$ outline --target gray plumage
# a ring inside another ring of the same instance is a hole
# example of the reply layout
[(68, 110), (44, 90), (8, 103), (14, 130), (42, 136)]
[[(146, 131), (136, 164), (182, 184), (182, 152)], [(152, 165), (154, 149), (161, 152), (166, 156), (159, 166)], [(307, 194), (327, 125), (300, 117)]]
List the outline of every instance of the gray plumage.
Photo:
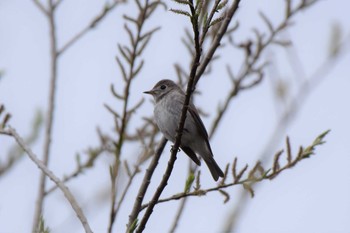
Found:
[[(185, 100), (185, 94), (180, 87), (170, 80), (165, 79), (160, 81), (154, 86), (152, 90), (144, 92), (153, 96), (155, 100), (154, 117), (159, 129), (168, 140), (174, 143), (177, 129), (180, 120), (182, 108)], [(183, 132), (181, 140), (180, 147), (197, 165), (200, 165), (200, 161), (196, 154), (200, 155), (207, 165), (215, 181), (224, 176), (223, 172), (214, 160), (212, 151), (209, 143), (207, 131), (195, 107), (192, 102), (189, 105)]]

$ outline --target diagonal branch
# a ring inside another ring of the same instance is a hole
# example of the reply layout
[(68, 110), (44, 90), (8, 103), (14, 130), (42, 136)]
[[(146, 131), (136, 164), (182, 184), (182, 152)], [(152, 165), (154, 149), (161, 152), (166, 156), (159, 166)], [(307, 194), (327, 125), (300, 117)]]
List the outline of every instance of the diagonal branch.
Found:
[(110, 5), (106, 5), (102, 10), (96, 17), (92, 19), (90, 23), (84, 28), (69, 40), (58, 50), (58, 54), (60, 55), (63, 53), (80, 39), (89, 32), (89, 31), (97, 26), (102, 22), (102, 18), (103, 20), (118, 4), (126, 2), (126, 0), (116, 0)]
[(59, 188), (63, 193), (67, 200), (70, 204), (72, 207), (87, 233), (92, 233), (92, 231), (84, 214), (73, 195), (60, 179), (50, 170), (47, 168), (46, 164), (38, 159), (38, 158), (32, 151), (25, 143), (23, 139), (17, 133), (14, 128), (8, 127), (8, 130), (5, 131), (1, 131), (2, 134), (6, 134), (12, 136), (16, 140), (18, 144), (26, 153), (29, 157), (39, 168), (43, 173), (43, 174), (51, 179)]
[(46, 10), (42, 3), (38, 0), (33, 0), (33, 2), (38, 8), (45, 16), (48, 16), (49, 13), (47, 9)]
[(158, 162), (162, 153), (167, 142), (167, 140), (163, 137), (149, 166), (147, 169), (141, 185), (135, 200), (133, 208), (131, 213), (129, 216), (129, 222), (127, 226), (129, 232), (132, 227), (136, 223), (138, 215), (141, 210), (141, 206), (146, 192), (151, 181), (152, 176), (155, 169), (158, 164)]

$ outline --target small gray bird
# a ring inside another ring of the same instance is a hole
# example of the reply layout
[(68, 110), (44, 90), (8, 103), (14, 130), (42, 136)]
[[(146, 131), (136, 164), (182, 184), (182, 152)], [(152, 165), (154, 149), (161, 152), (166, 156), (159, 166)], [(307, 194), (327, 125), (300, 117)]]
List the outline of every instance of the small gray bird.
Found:
[[(181, 88), (176, 84), (173, 81), (165, 79), (160, 81), (154, 86), (152, 90), (144, 92), (153, 96), (155, 101), (154, 116), (156, 123), (166, 139), (174, 143), (176, 135), (176, 131), (180, 120), (182, 108), (185, 100), (185, 94)], [(215, 161), (213, 155), (208, 138), (208, 134), (202, 121), (192, 101), (189, 105), (185, 123), (181, 140), (180, 147), (197, 165), (200, 165), (200, 161), (197, 156), (196, 153), (202, 157), (207, 165), (215, 181), (217, 181), (219, 177), (223, 177), (224, 175), (222, 171)]]

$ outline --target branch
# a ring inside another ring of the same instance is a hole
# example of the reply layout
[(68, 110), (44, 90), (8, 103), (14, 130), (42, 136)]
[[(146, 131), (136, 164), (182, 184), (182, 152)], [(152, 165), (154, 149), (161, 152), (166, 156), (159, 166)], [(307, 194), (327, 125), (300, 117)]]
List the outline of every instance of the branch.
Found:
[[(22, 149), (16, 144), (10, 149), (10, 150), (7, 157), (5, 162), (0, 162), (0, 176), (7, 172), (23, 157), (24, 153)], [(42, 115), (40, 111), (37, 111), (31, 125), (31, 131), (29, 135), (24, 139), (25, 143), (30, 146), (31, 145), (38, 139), (40, 131), (41, 131), (43, 123), (43, 120)], [(1, 129), (5, 128), (6, 124), (8, 121), (10, 115), (7, 113), (2, 123), (0, 121), (0, 129)], [(0, 116), (1, 114), (1, 109), (2, 105), (0, 107)]]
[(45, 164), (41, 161), (38, 158), (32, 151), (25, 143), (23, 139), (19, 136), (15, 130), (9, 126), (7, 130), (6, 131), (0, 130), (1, 135), (2, 134), (6, 134), (11, 136), (14, 137), (18, 144), (26, 153), (29, 157), (39, 168), (43, 173), (43, 174), (51, 179), (59, 188), (63, 193), (66, 198), (72, 207), (77, 216), (82, 224), (84, 228), (86, 233), (92, 233), (92, 231), (84, 214), (82, 210), (79, 206), (76, 200), (73, 195), (60, 179), (56, 176), (54, 174), (51, 170), (49, 170)]
[(209, 63), (211, 61), (216, 50), (220, 45), (221, 40), (225, 34), (231, 21), (233, 16), (237, 10), (239, 6), (240, 0), (235, 0), (230, 7), (227, 12), (225, 16), (218, 32), (213, 40), (212, 44), (203, 60), (202, 60), (201, 64), (198, 69), (198, 72), (196, 73), (195, 82), (194, 80), (195, 85), (196, 85), (200, 77), (201, 77)]
[[(214, 39), (211, 46), (208, 51), (200, 66), (199, 67), (195, 78), (194, 85), (195, 86), (199, 79), (203, 74), (205, 72), (206, 68), (211, 60), (212, 60), (217, 48), (218, 48), (223, 37), (227, 31), (229, 25), (231, 21), (233, 16), (238, 8), (240, 0), (236, 0), (231, 6), (225, 16), (217, 34)], [(200, 47), (202, 47), (214, 15), (217, 10), (217, 8), (221, 1), (220, 0), (216, 0), (213, 6), (208, 18), (206, 20), (206, 25), (204, 25), (202, 34), (199, 43)], [(176, 218), (172, 227), (170, 231), (174, 231), (181, 214), (186, 204), (186, 199), (183, 199), (178, 210)], [(215, 124), (209, 135), (211, 138), (216, 128)], [(216, 124), (218, 124), (221, 118), (217, 120)], [(206, 4), (205, 9), (208, 8)]]
[(134, 227), (136, 227), (137, 219), (138, 215), (141, 210), (141, 206), (152, 177), (155, 169), (158, 164), (158, 162), (162, 153), (167, 142), (167, 140), (163, 137), (149, 166), (147, 169), (141, 185), (135, 200), (133, 208), (131, 213), (129, 216), (129, 222), (127, 226), (127, 232), (132, 232)]
[(169, 179), (173, 169), (173, 167), (177, 157), (176, 156), (178, 152), (181, 140), (183, 130), (186, 118), (188, 107), (190, 100), (192, 94), (195, 88), (195, 79), (200, 60), (201, 54), (201, 50), (199, 38), (198, 17), (192, 0), (191, 0), (189, 5), (191, 13), (191, 20), (194, 34), (195, 50), (195, 56), (193, 61), (188, 83), (187, 87), (185, 100), (183, 105), (180, 119), (176, 135), (174, 144), (171, 151), (171, 154), (166, 171), (156, 191), (153, 196), (151, 201), (144, 215), (136, 232), (139, 233), (143, 231), (153, 211), (154, 206), (155, 206)]
[[(127, 23), (124, 27), (130, 39), (130, 47), (118, 45), (121, 54), (128, 66), (128, 72), (124, 67), (120, 59), (117, 56), (117, 62), (120, 68), (125, 84), (123, 96), (119, 96), (123, 103), (123, 107), (120, 119), (120, 127), (117, 133), (118, 133), (119, 137), (116, 143), (116, 149), (115, 154), (116, 160), (114, 166), (115, 168), (119, 167), (119, 161), (126, 134), (127, 126), (131, 116), (139, 106), (143, 103), (143, 99), (133, 107), (129, 108), (129, 100), (132, 81), (136, 78), (142, 68), (144, 63), (143, 60), (137, 65), (137, 60), (142, 54), (151, 37), (159, 28), (156, 28), (143, 34), (143, 29), (146, 21), (157, 6), (161, 4), (160, 1), (156, 1), (150, 2), (146, 0), (143, 6), (137, 2), (139, 10), (136, 20), (128, 16), (124, 16), (125, 20), (136, 26), (136, 32), (133, 34)], [(110, 220), (108, 232), (111, 232), (115, 221), (115, 217), (119, 208), (116, 204), (116, 191), (113, 186), (116, 184), (116, 176), (111, 176), (112, 188), (112, 200), (110, 214)]]
[[(66, 183), (72, 179), (83, 173), (86, 169), (94, 167), (93, 166), (95, 161), (99, 156), (101, 154), (107, 149), (105, 148), (99, 148), (96, 150), (92, 150), (88, 152), (88, 154), (89, 158), (82, 164), (80, 164), (79, 160), (81, 159), (77, 158), (78, 162), (78, 165), (75, 171), (68, 175), (65, 175), (63, 179), (62, 180), (63, 183)], [(58, 188), (56, 185), (46, 190), (44, 194), (45, 196), (50, 194)]]
[(46, 9), (45, 8), (39, 0), (33, 0), (33, 2), (42, 13), (46, 16), (50, 15), (49, 14), (48, 10)]
[[(311, 145), (306, 147), (307, 148), (300, 147), (298, 152), (294, 159), (292, 159), (290, 142), (287, 136), (286, 143), (286, 151), (287, 163), (282, 167), (279, 166), (280, 157), (283, 152), (282, 150), (277, 152), (274, 160), (270, 169), (265, 169), (263, 168), (260, 162), (257, 162), (255, 166), (249, 171), (248, 175), (245, 179), (241, 179), (243, 175), (247, 170), (247, 166), (243, 167), (239, 172), (236, 171), (236, 167), (237, 159), (235, 159), (232, 166), (233, 174), (233, 181), (227, 184), (220, 182), (218, 186), (206, 189), (196, 189), (191, 192), (182, 192), (163, 199), (159, 199), (156, 204), (177, 200), (185, 198), (191, 196), (203, 196), (210, 192), (221, 191), (230, 187), (238, 185), (243, 185), (253, 196), (254, 192), (252, 186), (252, 185), (265, 180), (271, 180), (275, 178), (284, 171), (292, 168), (301, 161), (314, 155), (315, 148), (325, 143), (324, 139), (331, 130), (327, 130), (315, 138)], [(146, 204), (142, 205), (141, 210), (147, 208), (151, 203)], [(225, 198), (225, 199), (230, 196), (226, 196)]]
[[(53, 4), (53, 0), (50, 0), (49, 3), (48, 16), (50, 32), (51, 61), (50, 75), (49, 98), (48, 108), (46, 118), (45, 132), (44, 141), (43, 162), (46, 167), (48, 166), (51, 145), (52, 139), (52, 132), (54, 117), (55, 103), (56, 91), (57, 69), (57, 61), (58, 57), (57, 48), (57, 39), (55, 21), (55, 10)], [(42, 215), (42, 211), (44, 198), (46, 178), (46, 176), (43, 172), (40, 177), (38, 194), (34, 216), (33, 223), (32, 232), (36, 232), (40, 221), (40, 216)]]
[(91, 30), (98, 26), (102, 21), (118, 4), (126, 2), (126, 0), (116, 0), (110, 5), (106, 4), (100, 13), (94, 18), (93, 18), (89, 24), (74, 36), (70, 39), (63, 45), (61, 49), (58, 50), (58, 55), (62, 54), (63, 53), (74, 44)]

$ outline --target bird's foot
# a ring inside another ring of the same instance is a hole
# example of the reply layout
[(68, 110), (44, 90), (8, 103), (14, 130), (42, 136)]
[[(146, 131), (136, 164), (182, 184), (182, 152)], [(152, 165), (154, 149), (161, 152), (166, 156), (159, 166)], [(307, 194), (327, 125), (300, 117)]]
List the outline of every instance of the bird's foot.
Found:
[[(171, 145), (170, 153), (171, 152), (172, 152), (174, 148), (174, 145)], [(177, 152), (180, 152), (181, 151), (179, 147)]]

